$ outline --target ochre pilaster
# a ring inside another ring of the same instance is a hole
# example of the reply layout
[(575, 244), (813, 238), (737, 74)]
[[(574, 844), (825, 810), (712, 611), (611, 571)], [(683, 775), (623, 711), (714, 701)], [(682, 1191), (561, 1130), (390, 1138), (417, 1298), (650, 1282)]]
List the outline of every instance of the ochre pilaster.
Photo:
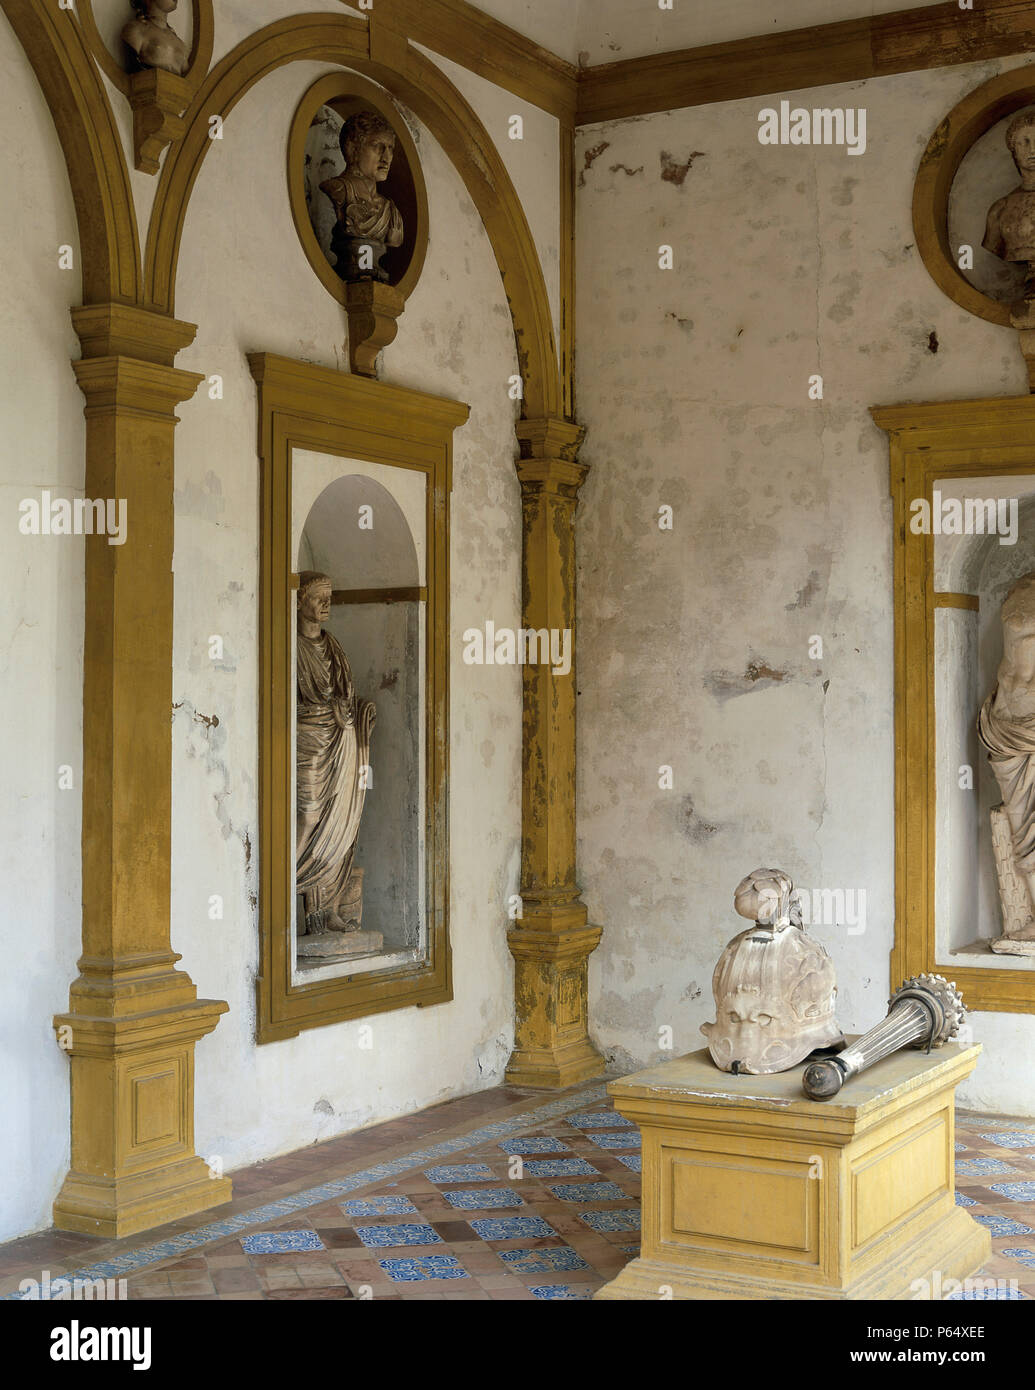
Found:
[(518, 467), (523, 506), (522, 627), (568, 635), (571, 669), (563, 675), (547, 662), (523, 666), (523, 733), (521, 919), (507, 939), (515, 961), (516, 1040), (506, 1077), (513, 1084), (562, 1088), (603, 1072), (604, 1063), (588, 1038), (587, 959), (600, 939), (600, 927), (589, 926), (576, 879), (575, 793), (575, 556), (574, 519), (578, 493), (588, 470), (576, 460), (584, 431), (569, 421), (553, 418), (521, 421), (517, 427), (522, 452)]
[(66, 1012), (53, 1022), (71, 1065), (71, 1167), (53, 1210), (57, 1228), (119, 1238), (229, 1201), (230, 1179), (211, 1177), (208, 1166), (193, 1153), (193, 1054), (195, 1041), (213, 1029), (226, 1003), (197, 999), (195, 985), (177, 965), (170, 939), (171, 704), (173, 589), (173, 440), (176, 406), (192, 396), (203, 377), (172, 367), (176, 352), (194, 339), (195, 326), (129, 306), (108, 303), (72, 311), (85, 356), (73, 366), (86, 399), (87, 438), (86, 497), (125, 503), (125, 542), (114, 546), (104, 534), (86, 536), (86, 585), (83, 753), (83, 951)]

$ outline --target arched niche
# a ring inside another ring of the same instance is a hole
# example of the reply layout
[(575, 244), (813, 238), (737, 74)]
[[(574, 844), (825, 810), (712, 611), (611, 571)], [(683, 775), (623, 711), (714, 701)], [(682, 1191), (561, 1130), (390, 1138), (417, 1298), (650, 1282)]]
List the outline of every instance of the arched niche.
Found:
[[(332, 580), (331, 614), (324, 625), (346, 652), (359, 698), (372, 701), (378, 711), (369, 754), (370, 778), (355, 853), (355, 865), (363, 870), (363, 930), (381, 934), (381, 946), (363, 955), (326, 963), (295, 957), (299, 978), (320, 979), (383, 968), (420, 958), (427, 941), (423, 885), (426, 750), (424, 738), (424, 613), (426, 605), (424, 530), (426, 506), (424, 476), (380, 465), (296, 450), (293, 459), (293, 521), (301, 527), (295, 549), (297, 573), (316, 570)], [(294, 935), (296, 950), (300, 907), (296, 900)], [(309, 501), (330, 472), (337, 475)]]
[(998, 883), (990, 830), (990, 812), (1003, 798), (977, 735), (977, 719), (982, 703), (995, 687), (1002, 650), (1001, 606), (1011, 586), (1023, 575), (1035, 569), (1035, 467), (1030, 475), (936, 478), (932, 491), (932, 514), (941, 513), (945, 525), (947, 507), (959, 501), (964, 532), (932, 535), (935, 600), (933, 610), (934, 743), (936, 763), (935, 856), (935, 927), (940, 956), (946, 963), (958, 958), (977, 968), (1028, 969), (1024, 961), (991, 953), (990, 941), (1002, 933)]

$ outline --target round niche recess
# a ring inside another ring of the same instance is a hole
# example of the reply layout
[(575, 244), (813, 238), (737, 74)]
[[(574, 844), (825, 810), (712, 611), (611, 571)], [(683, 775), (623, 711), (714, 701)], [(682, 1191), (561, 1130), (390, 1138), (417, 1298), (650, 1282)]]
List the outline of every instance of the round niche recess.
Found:
[(913, 193), (913, 224), (917, 247), (927, 270), (941, 290), (961, 308), (989, 322), (1010, 327), (1011, 300), (1017, 298), (1023, 277), (1018, 268), (982, 248), (989, 208), (1016, 188), (1020, 179), (1002, 139), (1010, 119), (1028, 107), (1035, 107), (1035, 67), (1029, 65), (999, 76), (979, 86), (954, 107), (936, 128), (921, 159)]
[[(428, 197), (416, 145), (405, 119), (385, 90), (356, 74), (344, 70), (321, 79), (306, 92), (294, 116), (289, 139), (288, 162), (289, 199), (296, 230), (309, 263), (329, 293), (345, 306), (348, 283), (371, 278), (390, 285), (405, 301), (417, 283), (425, 261), (428, 242)], [(342, 176), (349, 168), (342, 146), (342, 133), (350, 117), (372, 112), (389, 124), (396, 138), (387, 175), (371, 187), (381, 213), (370, 212), (372, 226), (378, 221), (390, 230), (384, 237), (384, 249), (368, 276), (357, 264), (345, 265), (340, 239)], [(401, 221), (401, 239), (395, 242)]]

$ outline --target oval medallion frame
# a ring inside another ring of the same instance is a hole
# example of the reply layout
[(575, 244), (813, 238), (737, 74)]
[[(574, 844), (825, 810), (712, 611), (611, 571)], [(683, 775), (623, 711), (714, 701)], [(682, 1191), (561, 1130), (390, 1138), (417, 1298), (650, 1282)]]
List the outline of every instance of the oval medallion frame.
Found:
[(963, 159), (980, 138), (1002, 120), (1035, 103), (1035, 66), (1027, 65), (987, 81), (964, 97), (938, 125), (923, 154), (913, 189), (913, 224), (917, 247), (928, 272), (941, 290), (961, 308), (985, 320), (1008, 328), (1011, 324), (1009, 303), (988, 296), (966, 279), (953, 257), (948, 235), (948, 210), (952, 186)]
[[(311, 223), (306, 198), (305, 163), (305, 145), (313, 120), (322, 106), (330, 106), (344, 115), (360, 109), (373, 108), (388, 120), (397, 136), (397, 151), (403, 152), (408, 178), (412, 183), (413, 230), (407, 227), (401, 252), (409, 251), (409, 258), (401, 275), (388, 281), (405, 303), (422, 274), (427, 252), (429, 219), (427, 190), (417, 148), (406, 122), (387, 91), (355, 73), (344, 69), (319, 79), (304, 95), (293, 117), (288, 144), (288, 192), (293, 220), (307, 260), (327, 291), (345, 307), (347, 287), (324, 253)], [(401, 208), (406, 225), (406, 208)]]

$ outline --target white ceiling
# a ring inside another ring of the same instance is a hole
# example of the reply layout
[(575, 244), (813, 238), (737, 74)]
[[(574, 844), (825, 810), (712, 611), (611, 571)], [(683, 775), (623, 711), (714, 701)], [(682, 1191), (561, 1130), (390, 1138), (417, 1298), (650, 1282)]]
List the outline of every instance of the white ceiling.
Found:
[(583, 61), (593, 64), (772, 33), (934, 4), (943, 0), (672, 0), (672, 10), (660, 11), (657, 0), (473, 0), (476, 6), (573, 63), (583, 54)]

